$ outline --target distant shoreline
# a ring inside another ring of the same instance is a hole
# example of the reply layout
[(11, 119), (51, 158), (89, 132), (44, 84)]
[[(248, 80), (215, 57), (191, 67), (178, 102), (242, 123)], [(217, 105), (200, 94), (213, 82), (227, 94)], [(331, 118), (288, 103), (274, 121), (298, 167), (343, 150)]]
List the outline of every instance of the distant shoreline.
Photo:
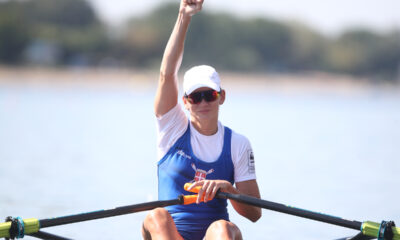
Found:
[[(150, 90), (155, 89), (158, 79), (158, 72), (154, 70), (134, 69), (90, 68), (60, 68), (10, 67), (0, 66), (0, 86), (34, 86), (67, 87), (104, 88), (121, 88), (146, 89)], [(366, 78), (358, 78), (346, 75), (333, 74), (320, 72), (290, 73), (274, 74), (276, 73), (244, 73), (220, 72), (223, 87), (235, 91), (247, 90), (262, 91), (309, 92), (309, 91), (334, 92), (344, 93), (351, 92), (356, 92), (374, 89), (393, 91), (400, 94), (400, 84), (395, 84), (387, 82), (381, 83), (376, 83)]]

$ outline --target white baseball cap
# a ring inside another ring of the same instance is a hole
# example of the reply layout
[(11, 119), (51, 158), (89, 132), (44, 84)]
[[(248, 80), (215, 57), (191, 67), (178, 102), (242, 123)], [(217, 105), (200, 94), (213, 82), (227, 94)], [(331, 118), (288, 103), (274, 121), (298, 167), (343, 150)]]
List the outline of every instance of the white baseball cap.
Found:
[(208, 87), (217, 91), (221, 91), (220, 84), (220, 80), (219, 75), (213, 67), (205, 65), (199, 65), (201, 66), (197, 66), (193, 67), (186, 72), (184, 76), (183, 89), (185, 94), (189, 95), (191, 93), (195, 90), (202, 87)]

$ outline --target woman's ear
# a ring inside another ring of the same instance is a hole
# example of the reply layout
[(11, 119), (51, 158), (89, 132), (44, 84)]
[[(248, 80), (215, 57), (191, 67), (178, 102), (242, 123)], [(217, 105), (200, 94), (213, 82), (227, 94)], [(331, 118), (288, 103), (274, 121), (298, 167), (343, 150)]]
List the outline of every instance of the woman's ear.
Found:
[(185, 109), (189, 110), (188, 103), (187, 99), (183, 96), (182, 99)]
[(221, 89), (220, 97), (219, 99), (219, 103), (221, 106), (224, 102), (226, 97), (226, 94), (225, 90)]

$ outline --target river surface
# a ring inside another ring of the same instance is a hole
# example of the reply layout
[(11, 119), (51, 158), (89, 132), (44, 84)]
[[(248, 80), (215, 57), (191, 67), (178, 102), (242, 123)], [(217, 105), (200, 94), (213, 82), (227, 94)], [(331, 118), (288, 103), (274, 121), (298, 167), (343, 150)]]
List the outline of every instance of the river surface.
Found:
[[(2, 188), (0, 192), (0, 219), (9, 216), (33, 217), (41, 219), (109, 208), (157, 200), (156, 147), (155, 121), (153, 115), (153, 100), (155, 88), (93, 88), (74, 86), (67, 87), (3, 84), (0, 88), (0, 180)], [(255, 153), (257, 179), (263, 199), (358, 221), (370, 220), (378, 222), (382, 220), (394, 220), (400, 224), (400, 114), (400, 92), (370, 88), (352, 94), (313, 91), (287, 92), (276, 89), (255, 89), (237, 89), (228, 90), (227, 100), (220, 110), (221, 122), (249, 138)], [(264, 209), (262, 218), (254, 224), (237, 214), (229, 206), (231, 220), (240, 226), (245, 239), (335, 239), (356, 234), (356, 231), (270, 211)], [(137, 213), (129, 215), (50, 228), (45, 231), (75, 239), (141, 239), (140, 230), (142, 221), (146, 213)]]

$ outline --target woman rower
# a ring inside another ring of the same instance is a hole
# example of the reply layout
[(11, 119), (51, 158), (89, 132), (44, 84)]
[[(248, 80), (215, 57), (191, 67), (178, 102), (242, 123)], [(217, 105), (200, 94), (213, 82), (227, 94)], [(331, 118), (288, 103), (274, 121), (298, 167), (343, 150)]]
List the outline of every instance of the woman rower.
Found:
[[(253, 153), (250, 143), (247, 138), (226, 127), (218, 120), (219, 114), (219, 107), (225, 102), (226, 92), (221, 87), (219, 75), (214, 68), (206, 65), (196, 66), (187, 71), (184, 76), (183, 91), (184, 89), (183, 104), (190, 115), (189, 119), (178, 102), (178, 74), (184, 51), (184, 43), (191, 18), (202, 9), (203, 0), (181, 0), (178, 17), (164, 53), (161, 65), (158, 87), (155, 98), (155, 114), (157, 118), (158, 144), (158, 188), (160, 200), (174, 199), (181, 194), (186, 194), (183, 187), (186, 182), (193, 182), (191, 188), (201, 187), (198, 195), (197, 204), (187, 205), (177, 205), (153, 210), (146, 217), (143, 224), (142, 233), (144, 239), (188, 239), (192, 240), (203, 239), (243, 239), (238, 226), (229, 221), (227, 209), (227, 199), (214, 199), (215, 194), (220, 191), (236, 194), (244, 194), (260, 198), (259, 188), (256, 179)], [(254, 222), (261, 218), (261, 209), (231, 200), (231, 204), (238, 213)]]

